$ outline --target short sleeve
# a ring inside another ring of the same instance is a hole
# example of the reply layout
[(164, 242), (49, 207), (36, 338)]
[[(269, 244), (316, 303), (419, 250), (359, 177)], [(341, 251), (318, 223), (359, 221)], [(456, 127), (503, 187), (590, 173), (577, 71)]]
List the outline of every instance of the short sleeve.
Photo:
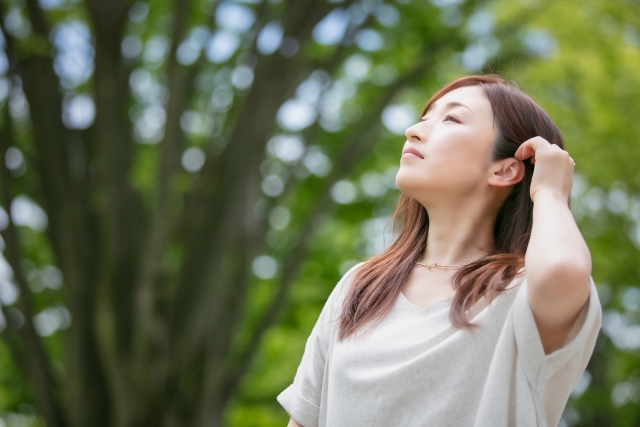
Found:
[[(527, 284), (524, 278), (514, 302), (514, 329), (519, 361), (531, 386), (542, 400), (546, 408), (559, 408), (560, 413), (546, 413), (547, 420), (558, 420), (571, 391), (584, 371), (593, 352), (595, 342), (601, 326), (602, 310), (593, 278), (590, 277), (590, 294), (573, 326), (563, 347), (545, 356), (542, 344), (527, 296)], [(562, 405), (557, 405), (560, 399), (564, 400)]]
[(291, 417), (304, 427), (313, 427), (318, 425), (320, 407), (322, 398), (323, 386), (327, 356), (330, 349), (330, 343), (333, 338), (333, 332), (337, 327), (337, 321), (339, 314), (339, 305), (343, 297), (353, 272), (364, 263), (358, 263), (344, 274), (331, 293), (320, 314), (306, 343), (303, 355), (292, 384), (277, 396), (277, 400)]

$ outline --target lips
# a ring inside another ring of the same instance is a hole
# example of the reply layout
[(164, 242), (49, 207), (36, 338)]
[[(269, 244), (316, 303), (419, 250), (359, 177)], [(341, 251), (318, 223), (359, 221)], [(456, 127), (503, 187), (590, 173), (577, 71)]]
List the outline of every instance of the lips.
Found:
[(404, 149), (402, 153), (403, 155), (408, 154), (414, 155), (420, 158), (420, 159), (424, 159), (420, 152), (413, 148), (409, 147), (408, 147)]

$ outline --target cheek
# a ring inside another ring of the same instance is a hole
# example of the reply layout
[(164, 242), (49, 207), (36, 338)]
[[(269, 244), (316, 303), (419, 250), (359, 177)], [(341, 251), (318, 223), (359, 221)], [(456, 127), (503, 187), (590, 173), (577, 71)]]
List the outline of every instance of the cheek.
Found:
[(448, 163), (449, 167), (463, 167), (472, 170), (482, 170), (489, 152), (491, 136), (482, 130), (475, 130), (467, 129), (463, 132), (457, 129), (438, 141), (438, 145), (433, 145), (433, 158), (439, 162)]
[(444, 175), (458, 174), (463, 171), (467, 173), (476, 173), (481, 171), (484, 157), (486, 154), (476, 138), (472, 137), (468, 137), (463, 139), (451, 139), (445, 144), (434, 146), (430, 153), (428, 151), (428, 162), (433, 169)]

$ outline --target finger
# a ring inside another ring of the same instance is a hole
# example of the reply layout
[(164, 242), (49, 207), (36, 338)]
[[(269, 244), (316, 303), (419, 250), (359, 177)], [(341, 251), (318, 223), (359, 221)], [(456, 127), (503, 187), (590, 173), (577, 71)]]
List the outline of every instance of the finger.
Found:
[(527, 142), (524, 142), (519, 146), (514, 155), (515, 158), (521, 160), (523, 159), (525, 150), (526, 150), (527, 146)]
[(515, 158), (519, 160), (525, 160), (530, 157), (534, 156), (535, 152), (535, 150), (531, 147), (531, 143), (528, 141), (522, 144), (521, 144), (514, 155)]
[(552, 149), (555, 145), (555, 147), (560, 148), (556, 145), (551, 143), (545, 139), (539, 136), (535, 136), (537, 137), (532, 138), (526, 142), (530, 142), (530, 144), (529, 144), (534, 151), (537, 151), (543, 149)]
[[(535, 153), (539, 151), (558, 149), (562, 151), (562, 149), (557, 144), (552, 144), (548, 141), (540, 136), (535, 137), (531, 138), (520, 145), (514, 156), (516, 159), (523, 160), (533, 156), (535, 157)], [(534, 161), (532, 159), (532, 164)]]

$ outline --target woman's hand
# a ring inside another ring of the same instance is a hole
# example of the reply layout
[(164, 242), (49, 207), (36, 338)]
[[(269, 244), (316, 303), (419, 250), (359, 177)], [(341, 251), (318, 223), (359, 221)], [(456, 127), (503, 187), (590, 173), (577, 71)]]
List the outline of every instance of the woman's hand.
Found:
[(549, 192), (564, 200), (568, 200), (571, 190), (573, 179), (573, 174), (575, 163), (568, 153), (557, 145), (550, 143), (542, 137), (537, 136), (522, 143), (516, 152), (514, 157), (519, 160), (525, 160), (532, 157), (531, 162), (536, 164), (533, 175), (530, 191), (531, 200), (535, 202), (535, 196), (541, 192)]

